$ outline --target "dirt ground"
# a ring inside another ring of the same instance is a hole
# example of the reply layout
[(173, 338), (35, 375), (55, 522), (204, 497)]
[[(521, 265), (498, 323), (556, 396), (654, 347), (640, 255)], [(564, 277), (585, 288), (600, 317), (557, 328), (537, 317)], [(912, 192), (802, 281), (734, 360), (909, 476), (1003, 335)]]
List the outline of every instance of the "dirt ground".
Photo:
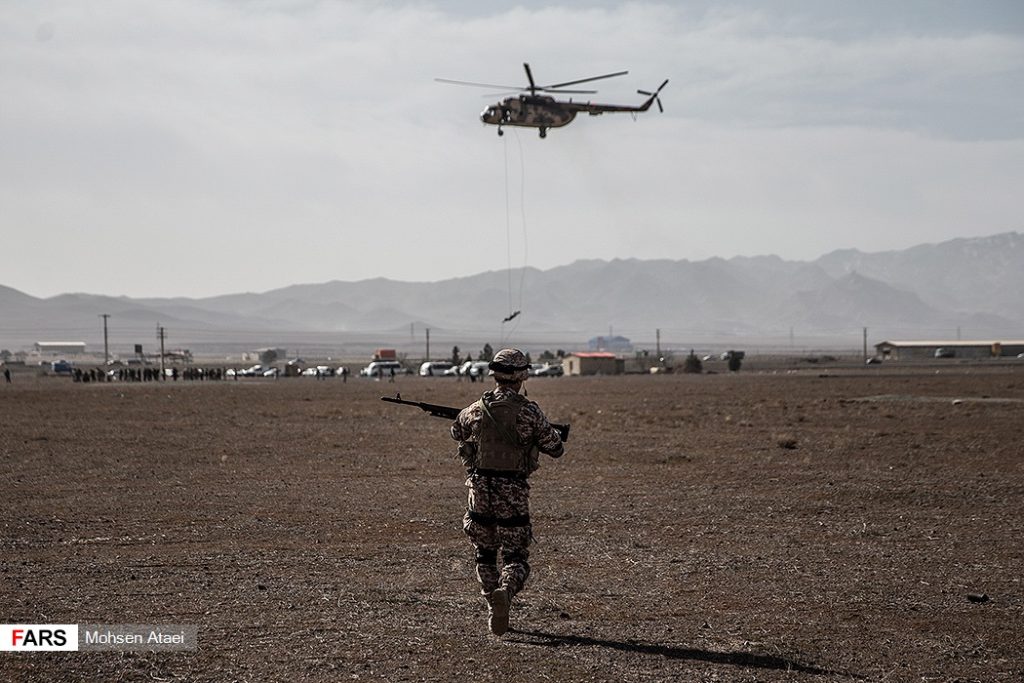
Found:
[(444, 379), (402, 377), (396, 383), (307, 379), (141, 384), (75, 384), (60, 378), (21, 378), (0, 388), (0, 622), (198, 625), (199, 650), (179, 653), (0, 653), (0, 679), (72, 681), (476, 681), (1020, 681), (1024, 676), (1024, 544), (1024, 367), (951, 366), (897, 371), (892, 366), (730, 374), (533, 379), (526, 386), (552, 420), (573, 423), (566, 458), (545, 461), (533, 480), (533, 576), (513, 605), (511, 633), (491, 637), (473, 575), (472, 550), (460, 530), (466, 490), (444, 420), (377, 400), (385, 394), (460, 406), (473, 401), (483, 385)]

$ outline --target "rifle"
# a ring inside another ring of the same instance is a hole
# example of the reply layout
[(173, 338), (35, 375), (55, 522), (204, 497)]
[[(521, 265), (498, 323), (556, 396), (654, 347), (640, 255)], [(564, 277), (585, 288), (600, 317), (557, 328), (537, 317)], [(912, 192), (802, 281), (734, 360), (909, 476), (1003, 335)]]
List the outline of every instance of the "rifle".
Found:
[[(399, 393), (394, 398), (382, 396), (380, 400), (401, 405), (411, 405), (417, 407), (433, 416), (452, 420), (456, 419), (461, 411), (459, 408), (402, 399)], [(564, 443), (568, 440), (571, 425), (565, 424), (551, 423), (551, 426), (558, 432), (561, 439)]]

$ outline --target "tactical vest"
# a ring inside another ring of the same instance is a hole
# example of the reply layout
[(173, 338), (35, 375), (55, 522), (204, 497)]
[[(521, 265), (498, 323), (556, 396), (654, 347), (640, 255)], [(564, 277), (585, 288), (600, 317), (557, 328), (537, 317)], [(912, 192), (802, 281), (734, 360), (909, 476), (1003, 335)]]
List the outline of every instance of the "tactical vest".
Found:
[(480, 424), (477, 468), (481, 470), (516, 473), (525, 476), (537, 469), (537, 450), (533, 445), (521, 443), (516, 428), (517, 417), (523, 407), (528, 403), (528, 399), (518, 394), (513, 394), (504, 399), (495, 400), (489, 391), (481, 400), (484, 413)]

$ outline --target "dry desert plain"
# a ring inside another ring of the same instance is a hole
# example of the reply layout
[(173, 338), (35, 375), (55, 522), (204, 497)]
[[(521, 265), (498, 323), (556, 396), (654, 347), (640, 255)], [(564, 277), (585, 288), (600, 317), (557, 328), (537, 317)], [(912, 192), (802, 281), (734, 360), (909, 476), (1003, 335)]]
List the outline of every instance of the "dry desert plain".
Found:
[(1024, 676), (1024, 366), (959, 365), (745, 371), (728, 374), (531, 379), (526, 387), (553, 420), (573, 423), (567, 456), (546, 460), (533, 480), (533, 576), (513, 606), (512, 633), (491, 637), (473, 576), (472, 551), (460, 529), (466, 491), (444, 420), (377, 400), (384, 394), (451, 405), (468, 405), (483, 385), (438, 378), (401, 377), (395, 382), (296, 379), (150, 384), (74, 384), (65, 379), (20, 377), (0, 389), (0, 622), (13, 623), (195, 624), (200, 646), (191, 652), (0, 653), (0, 680), (77, 681), (1020, 681)]

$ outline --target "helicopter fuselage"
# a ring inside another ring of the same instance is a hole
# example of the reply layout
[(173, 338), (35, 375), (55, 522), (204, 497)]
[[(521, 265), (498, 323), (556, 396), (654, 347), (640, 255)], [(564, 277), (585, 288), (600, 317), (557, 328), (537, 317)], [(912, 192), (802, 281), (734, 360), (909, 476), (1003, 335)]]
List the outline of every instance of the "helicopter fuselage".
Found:
[(600, 104), (588, 102), (559, 101), (552, 97), (543, 95), (523, 95), (507, 98), (486, 108), (481, 114), (481, 119), (484, 123), (498, 126), (498, 134), (502, 134), (501, 126), (513, 126), (538, 128), (542, 138), (546, 136), (547, 129), (561, 127), (571, 123), (579, 112), (586, 112), (593, 117), (608, 112), (647, 112), (657, 95), (653, 92), (646, 101), (638, 106)]
[(565, 126), (575, 118), (577, 111), (570, 103), (560, 102), (549, 96), (529, 95), (522, 95), (515, 97), (508, 97), (500, 102), (487, 107), (481, 114), (481, 119), (484, 123), (501, 126), (514, 126), (539, 128), (543, 131), (547, 129)]

